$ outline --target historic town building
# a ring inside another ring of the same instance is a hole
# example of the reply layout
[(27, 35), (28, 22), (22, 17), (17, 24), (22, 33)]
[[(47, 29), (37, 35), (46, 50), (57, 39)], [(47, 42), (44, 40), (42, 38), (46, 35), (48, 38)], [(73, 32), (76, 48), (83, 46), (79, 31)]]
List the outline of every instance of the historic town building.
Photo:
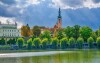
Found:
[(62, 18), (61, 13), (61, 9), (59, 8), (57, 20), (57, 23), (52, 27), (54, 28), (45, 28), (47, 27), (41, 28), (41, 29), (42, 34), (44, 30), (48, 30), (51, 31), (51, 36), (53, 37), (57, 30), (62, 29)]
[(62, 20), (61, 11), (59, 7), (58, 18), (58, 20), (56, 24), (54, 25), (54, 29), (58, 29), (62, 28)]
[(15, 21), (15, 24), (10, 24), (9, 22), (6, 24), (2, 24), (0, 21), (0, 37), (3, 38), (12, 38), (21, 37), (21, 30), (19, 29), (17, 29), (17, 23)]

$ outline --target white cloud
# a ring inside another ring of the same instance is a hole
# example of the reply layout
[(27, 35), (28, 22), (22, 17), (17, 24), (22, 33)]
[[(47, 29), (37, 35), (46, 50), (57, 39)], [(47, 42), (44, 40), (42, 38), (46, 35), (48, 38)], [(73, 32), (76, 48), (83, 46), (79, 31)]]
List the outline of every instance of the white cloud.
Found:
[(52, 3), (49, 4), (49, 6), (57, 8), (60, 7), (63, 9), (72, 9), (85, 8), (83, 7), (91, 9), (92, 8), (96, 8), (100, 7), (100, 1), (96, 2), (95, 1), (97, 0), (52, 0)]
[(0, 22), (3, 24), (7, 24), (7, 20), (8, 22), (9, 20), (10, 24), (14, 24), (16, 21), (18, 25), (17, 29), (18, 28), (22, 28), (20, 27), (24, 24), (22, 22), (18, 21), (17, 22), (15, 18), (13, 18), (1, 17), (0, 18)]

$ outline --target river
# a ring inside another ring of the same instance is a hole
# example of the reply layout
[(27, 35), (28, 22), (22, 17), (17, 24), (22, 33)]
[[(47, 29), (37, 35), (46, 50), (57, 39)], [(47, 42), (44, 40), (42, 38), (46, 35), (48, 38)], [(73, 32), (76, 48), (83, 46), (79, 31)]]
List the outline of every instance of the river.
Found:
[(19, 52), (15, 53), (0, 53), (0, 63), (100, 63), (100, 51), (96, 50), (80, 50), (76, 51), (52, 51), (38, 52), (20, 52), (18, 53)]

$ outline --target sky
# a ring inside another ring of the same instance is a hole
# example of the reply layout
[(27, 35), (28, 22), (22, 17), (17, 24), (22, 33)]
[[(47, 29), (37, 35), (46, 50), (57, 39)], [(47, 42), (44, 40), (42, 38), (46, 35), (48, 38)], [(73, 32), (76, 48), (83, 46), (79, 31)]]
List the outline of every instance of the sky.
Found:
[(10, 21), (12, 23), (17, 22), (18, 24), (18, 28), (19, 28), (23, 25), (29, 24), (30, 27), (37, 25), (40, 26), (53, 27), (54, 25), (57, 21), (58, 12), (59, 6), (61, 9), (62, 21), (62, 25), (63, 27), (70, 26), (78, 25), (83, 26), (88, 26), (94, 29), (94, 30), (99, 28), (100, 24), (100, 0), (0, 0), (0, 20), (2, 23), (6, 23), (6, 21)]

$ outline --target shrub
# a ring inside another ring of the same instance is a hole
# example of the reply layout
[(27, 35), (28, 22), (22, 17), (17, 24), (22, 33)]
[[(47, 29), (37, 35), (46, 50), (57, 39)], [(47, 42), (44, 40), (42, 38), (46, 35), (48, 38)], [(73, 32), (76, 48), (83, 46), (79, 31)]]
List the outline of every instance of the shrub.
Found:
[(61, 48), (64, 49), (68, 47), (68, 39), (66, 38), (62, 38), (60, 42), (61, 42)]
[(47, 48), (48, 39), (46, 38), (42, 40), (42, 48), (45, 49)]
[(0, 45), (5, 45), (5, 41), (4, 38), (1, 38), (0, 43)]
[(31, 38), (27, 41), (28, 47), (27, 45), (28, 49), (32, 49), (32, 38)]
[(90, 48), (93, 48), (93, 44), (94, 40), (92, 37), (89, 37), (87, 40), (88, 43)]
[(33, 43), (36, 49), (40, 47), (40, 42), (41, 42), (40, 38), (34, 38)]
[(98, 37), (96, 41), (97, 42), (97, 46), (100, 50), (100, 37)]
[(84, 39), (80, 37), (79, 37), (76, 42), (77, 42), (77, 48), (81, 49), (83, 46)]
[(22, 38), (18, 38), (17, 41), (18, 47), (21, 48), (23, 47), (24, 39)]
[(52, 47), (53, 49), (57, 49), (59, 40), (57, 38), (53, 38), (52, 41)]
[(75, 46), (75, 40), (72, 36), (69, 40), (69, 44), (70, 48), (74, 48)]

